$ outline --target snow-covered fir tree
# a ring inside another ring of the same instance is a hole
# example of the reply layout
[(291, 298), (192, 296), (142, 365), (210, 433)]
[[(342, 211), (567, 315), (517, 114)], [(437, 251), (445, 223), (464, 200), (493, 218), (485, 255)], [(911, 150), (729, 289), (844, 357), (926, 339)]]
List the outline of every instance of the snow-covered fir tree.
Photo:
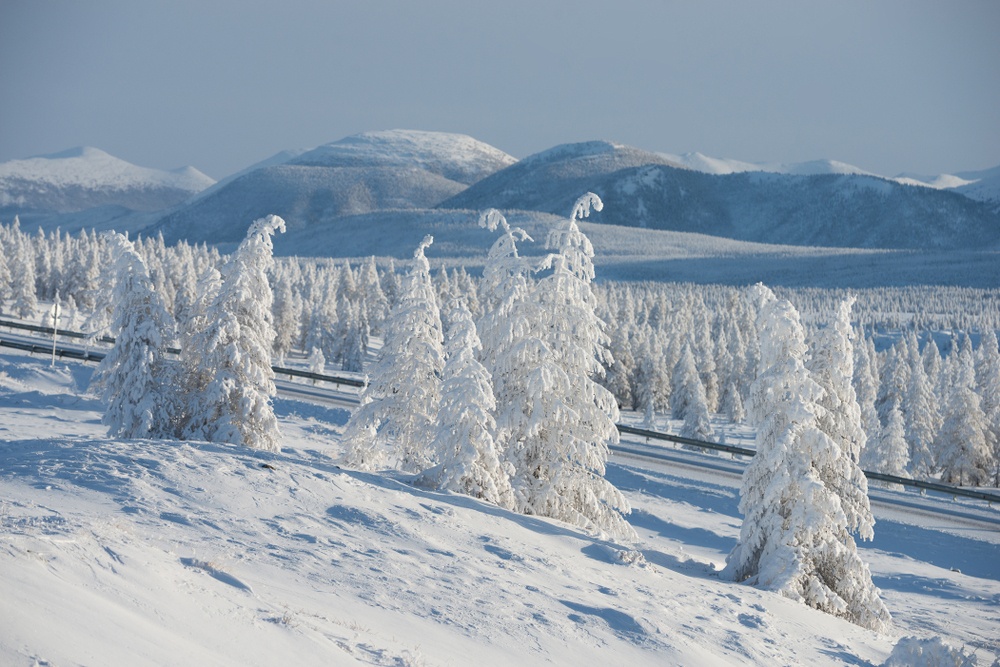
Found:
[(996, 332), (990, 330), (982, 339), (980, 345), (980, 360), (977, 366), (977, 374), (983, 410), (986, 420), (986, 429), (987, 443), (992, 455), (992, 485), (1000, 488), (1000, 353)]
[(526, 385), (529, 409), (525, 439), (509, 455), (515, 470), (512, 484), (522, 512), (547, 516), (624, 539), (635, 539), (635, 533), (623, 517), (631, 511), (625, 496), (604, 477), (610, 444), (618, 443), (618, 408), (612, 394), (595, 380), (610, 361), (604, 323), (596, 316), (596, 300), (590, 285), (594, 277), (593, 247), (576, 222), (603, 206), (599, 198), (590, 192), (576, 201), (570, 217), (550, 232), (546, 246), (555, 251), (546, 261), (552, 272), (540, 280), (531, 295), (537, 306), (539, 338), (528, 338), (537, 362), (529, 367)]
[(205, 328), (192, 337), (191, 376), (208, 382), (202, 387), (195, 387), (191, 395), (190, 415), (185, 430), (187, 437), (237, 444), (274, 452), (280, 450), (280, 433), (271, 403), (276, 391), (271, 361), (274, 337), (272, 318), (273, 295), (267, 276), (273, 264), (273, 233), (285, 230), (285, 223), (279, 216), (270, 215), (254, 221), (240, 245), (224, 267), (219, 291), (205, 313)]
[(537, 339), (536, 329), (539, 318), (535, 302), (528, 299), (530, 266), (518, 255), (517, 242), (531, 239), (522, 229), (510, 227), (503, 215), (491, 208), (481, 214), (479, 224), (490, 231), (503, 230), (489, 250), (483, 273), (482, 296), (484, 311), (477, 323), (482, 349), (480, 360), (491, 375), (497, 406), (497, 444), (504, 456), (509, 457), (522, 446), (527, 434), (527, 417), (531, 412), (526, 384), (528, 371), (533, 368), (543, 347)]
[(403, 286), (399, 301), (387, 322), (383, 345), (378, 359), (371, 370), (371, 381), (362, 392), (361, 404), (353, 413), (345, 429), (344, 440), (348, 444), (344, 462), (359, 469), (370, 470), (390, 465), (408, 472), (421, 472), (435, 464), (430, 444), (434, 437), (441, 392), (441, 377), (444, 366), (443, 336), (438, 304), (425, 251), (434, 239), (427, 235), (415, 251), (413, 266)]
[(908, 477), (909, 453), (909, 448), (905, 438), (905, 428), (903, 415), (897, 402), (890, 409), (887, 415), (887, 421), (878, 435), (870, 440), (862, 453), (862, 464), (866, 470), (902, 477)]
[(758, 585), (873, 630), (885, 631), (891, 618), (871, 579), (869, 568), (859, 557), (839, 495), (825, 484), (823, 471), (838, 468), (837, 459), (847, 458), (835, 441), (818, 427), (822, 389), (810, 376), (803, 363), (807, 350), (798, 313), (788, 301), (776, 299), (771, 291), (761, 285), (754, 287), (756, 301), (761, 304), (759, 318), (761, 372), (752, 386), (748, 414), (757, 431), (757, 452), (744, 473), (740, 494), (740, 510), (745, 516), (738, 543), (728, 558), (722, 577)]
[(102, 421), (108, 427), (110, 436), (128, 439), (169, 437), (173, 433), (177, 395), (175, 368), (164, 359), (165, 349), (173, 334), (173, 323), (150, 279), (143, 261), (135, 251), (133, 244), (120, 234), (112, 234), (112, 242), (116, 247), (114, 305), (112, 331), (116, 339), (115, 345), (101, 361), (94, 375), (96, 386), (101, 388), (103, 400), (107, 405)]
[(974, 391), (975, 383), (974, 361), (971, 348), (963, 342), (963, 346), (956, 355), (954, 376), (944, 413), (945, 417), (934, 446), (943, 482), (961, 485), (981, 485), (990, 481), (992, 469), (992, 454), (987, 441), (987, 423), (979, 395)]
[(708, 404), (705, 390), (695, 364), (694, 355), (690, 346), (686, 345), (673, 374), (673, 390), (671, 394), (671, 410), (674, 418), (684, 420), (679, 435), (683, 437), (701, 440), (711, 440), (714, 435), (714, 431), (711, 425)]
[[(909, 358), (909, 381), (904, 398), (905, 402), (903, 411), (905, 427), (905, 438), (909, 448), (909, 469), (916, 478), (927, 478), (936, 467), (932, 451), (937, 434), (941, 426), (941, 418), (938, 400), (934, 393), (933, 385), (925, 370), (922, 357), (919, 352), (916, 337), (911, 331), (908, 342)], [(933, 341), (929, 341), (927, 345), (934, 346)]]
[(436, 433), (431, 446), (438, 464), (421, 475), (425, 482), (439, 488), (474, 496), (508, 509), (516, 507), (510, 482), (510, 466), (503, 463), (494, 438), (496, 404), (489, 373), (475, 357), (481, 346), (471, 314), (463, 300), (456, 300), (450, 309), (448, 337)]
[[(13, 314), (23, 319), (33, 317), (38, 306), (36, 292), (36, 277), (35, 262), (30, 241), (22, 235), (18, 233), (14, 235), (15, 242), (9, 261), (9, 270), (11, 278), (10, 295), (11, 300), (10, 309)], [(19, 220), (15, 216), (14, 225), (14, 231), (19, 230)]]
[(862, 413), (853, 384), (854, 366), (853, 332), (850, 321), (851, 309), (856, 299), (852, 296), (839, 303), (833, 320), (830, 325), (818, 331), (808, 367), (811, 377), (823, 390), (817, 401), (817, 426), (835, 442), (841, 454), (833, 459), (831, 466), (819, 469), (824, 484), (839, 496), (842, 509), (846, 515), (848, 530), (866, 540), (872, 539), (874, 521), (869, 502), (867, 480), (859, 464), (861, 452), (866, 443), (866, 435), (862, 427)]

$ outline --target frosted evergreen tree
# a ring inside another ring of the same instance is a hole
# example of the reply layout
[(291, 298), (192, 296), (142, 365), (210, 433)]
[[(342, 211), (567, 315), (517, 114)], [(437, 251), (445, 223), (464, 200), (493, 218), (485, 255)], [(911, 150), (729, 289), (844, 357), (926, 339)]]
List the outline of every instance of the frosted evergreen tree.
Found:
[(2, 237), (0, 237), (0, 313), (3, 313), (5, 302), (10, 299), (12, 294), (11, 285), (11, 275), (6, 258), (11, 251), (6, 247)]
[[(872, 366), (872, 359), (869, 349), (868, 340), (860, 336), (859, 344), (855, 346), (854, 376), (853, 380), (856, 396), (861, 412), (862, 427), (866, 436), (866, 447), (874, 442), (880, 435), (882, 428), (876, 407), (877, 387), (874, 370)], [(862, 449), (862, 460), (864, 460), (864, 449)]]
[(338, 319), (338, 336), (340, 340), (336, 360), (344, 371), (360, 373), (363, 369), (369, 341), (369, 327), (365, 300), (351, 301), (344, 293), (338, 297), (337, 313)]
[(435, 424), (439, 407), (444, 357), (441, 319), (425, 250), (434, 240), (427, 235), (415, 251), (413, 266), (401, 293), (399, 302), (387, 323), (383, 347), (371, 373), (372, 380), (362, 392), (361, 405), (352, 413), (343, 438), (349, 445), (344, 459), (348, 465), (365, 470), (377, 469), (388, 464), (408, 472), (421, 472), (435, 464), (430, 446), (436, 431)]
[(978, 486), (988, 482), (991, 477), (992, 453), (988, 445), (986, 416), (982, 409), (980, 398), (974, 389), (975, 377), (971, 348), (965, 347), (957, 353), (954, 383), (949, 393), (944, 420), (935, 443), (937, 462), (942, 474), (942, 480), (947, 483)]
[(983, 411), (986, 418), (986, 429), (987, 443), (992, 453), (993, 485), (1000, 488), (1000, 352), (996, 333), (992, 330), (983, 336), (980, 345), (980, 360), (977, 365), (982, 406)]
[(610, 445), (618, 443), (618, 407), (610, 392), (594, 380), (610, 360), (604, 323), (596, 316), (596, 299), (590, 286), (594, 276), (593, 247), (576, 222), (603, 207), (599, 198), (590, 192), (576, 201), (570, 217), (550, 232), (546, 246), (556, 251), (546, 261), (552, 272), (540, 280), (532, 295), (538, 306), (540, 336), (534, 344), (537, 362), (529, 367), (526, 389), (530, 408), (524, 442), (510, 454), (516, 470), (512, 484), (523, 512), (547, 516), (591, 530), (602, 531), (616, 537), (635, 540), (635, 533), (623, 517), (631, 511), (627, 500), (604, 476)]
[(273, 233), (285, 230), (285, 223), (279, 216), (270, 215), (255, 221), (223, 270), (223, 280), (218, 292), (205, 314), (206, 326), (193, 340), (195, 367), (191, 375), (208, 380), (207, 384), (192, 396), (193, 402), (186, 430), (188, 437), (231, 443), (268, 451), (279, 451), (280, 432), (271, 402), (276, 392), (271, 360), (274, 337), (272, 310), (273, 295), (267, 275), (273, 264)]
[(903, 407), (905, 417), (905, 398), (909, 381), (909, 355), (905, 338), (900, 340), (886, 351), (884, 361), (881, 365), (881, 374), (878, 397), (876, 404), (880, 418), (884, 424), (886, 413), (897, 400)]
[(724, 390), (722, 395), (720, 408), (731, 423), (738, 424), (742, 423), (746, 417), (745, 407), (737, 385), (735, 381), (731, 381)]
[(359, 271), (358, 286), (359, 292), (364, 301), (371, 333), (380, 335), (389, 313), (389, 303), (380, 283), (374, 257), (372, 256), (362, 264)]
[(308, 358), (308, 368), (310, 373), (321, 375), (325, 373), (326, 360), (321, 349), (317, 347), (313, 347)]
[(635, 360), (631, 351), (631, 345), (624, 327), (615, 327), (611, 335), (610, 349), (613, 360), (606, 370), (603, 384), (615, 397), (619, 406), (634, 405), (634, 400), (630, 378), (635, 374)]
[(133, 244), (120, 234), (113, 234), (112, 241), (116, 246), (114, 309), (112, 328), (116, 341), (114, 346), (101, 361), (94, 375), (94, 387), (100, 387), (107, 408), (101, 421), (109, 428), (109, 436), (128, 439), (169, 437), (173, 433), (173, 409), (176, 405), (175, 371), (164, 358), (164, 353), (172, 333), (173, 323), (150, 279), (143, 261), (135, 251)]
[(483, 271), (482, 296), (484, 312), (476, 324), (482, 345), (480, 361), (491, 374), (497, 407), (496, 421), (497, 425), (496, 440), (502, 454), (509, 459), (522, 447), (527, 435), (527, 418), (532, 412), (527, 389), (527, 373), (537, 364), (544, 348), (536, 334), (540, 318), (535, 301), (528, 299), (530, 266), (518, 255), (517, 242), (531, 239), (521, 228), (511, 228), (502, 214), (493, 208), (481, 213), (479, 224), (491, 232), (501, 228), (501, 234), (490, 248)]
[(273, 354), (279, 365), (283, 365), (286, 356), (291, 350), (298, 336), (298, 331), (302, 315), (302, 302), (295, 294), (292, 288), (291, 278), (286, 271), (276, 271), (274, 281), (272, 314), (275, 332)]
[[(20, 234), (15, 236), (15, 243), (9, 266), (11, 278), (11, 312), (20, 318), (24, 319), (33, 317), (37, 308), (35, 259), (32, 250), (31, 241)], [(15, 229), (18, 221), (15, 217)]]
[(740, 496), (740, 510), (745, 516), (738, 543), (728, 557), (722, 577), (759, 586), (873, 630), (885, 631), (891, 619), (871, 579), (869, 568), (860, 558), (849, 530), (848, 518), (837, 493), (824, 482), (824, 471), (838, 468), (838, 460), (850, 461), (834, 440), (819, 428), (817, 417), (823, 410), (818, 404), (824, 390), (810, 377), (803, 363), (807, 350), (797, 310), (786, 300), (777, 300), (771, 291), (759, 284), (755, 289), (755, 300), (762, 305), (758, 320), (761, 372), (752, 386), (748, 414), (757, 431), (757, 452), (744, 473)]
[(671, 389), (670, 385), (671, 375), (666, 365), (667, 362), (657, 335), (647, 324), (640, 332), (636, 366), (633, 382), (634, 407), (644, 413), (644, 427), (655, 428), (655, 414), (670, 408)]
[[(905, 427), (902, 412), (896, 402), (887, 414), (887, 421), (877, 436), (871, 439), (862, 453), (862, 462), (866, 470), (903, 477), (908, 477), (907, 471), (909, 463), (909, 447), (905, 438)], [(890, 487), (899, 485), (885, 484)]]
[(444, 367), (440, 405), (437, 418), (437, 431), (431, 446), (439, 463), (421, 475), (426, 482), (438, 488), (454, 491), (482, 499), (508, 509), (514, 509), (515, 501), (511, 486), (509, 464), (504, 466), (494, 439), (495, 421), (493, 416), (496, 406), (489, 373), (475, 357), (481, 346), (472, 317), (464, 301), (457, 299), (450, 310), (451, 327), (448, 334), (447, 359)]
[(686, 345), (674, 372), (673, 381), (673, 390), (671, 394), (671, 407), (674, 419), (684, 419), (679, 436), (701, 440), (710, 440), (714, 435), (710, 420), (709, 410), (704, 387), (695, 365), (694, 355), (690, 346)]
[(851, 310), (856, 298), (851, 296), (839, 303), (833, 323), (816, 333), (816, 341), (808, 368), (811, 377), (823, 390), (818, 400), (817, 426), (835, 442), (841, 452), (830, 467), (819, 469), (824, 484), (839, 496), (847, 520), (848, 530), (866, 540), (872, 539), (874, 520), (871, 512), (867, 480), (859, 464), (861, 452), (866, 443), (866, 435), (862, 427), (862, 413), (853, 384), (854, 366), (853, 332), (850, 321)]
[[(941, 426), (941, 416), (937, 398), (934, 393), (932, 383), (924, 368), (923, 360), (917, 348), (916, 338), (911, 333), (912, 338), (908, 346), (910, 352), (909, 375), (909, 383), (906, 390), (904, 408), (905, 438), (909, 447), (909, 469), (915, 478), (928, 478), (935, 468), (935, 462), (932, 452), (937, 433)], [(933, 341), (928, 344), (933, 346)]]

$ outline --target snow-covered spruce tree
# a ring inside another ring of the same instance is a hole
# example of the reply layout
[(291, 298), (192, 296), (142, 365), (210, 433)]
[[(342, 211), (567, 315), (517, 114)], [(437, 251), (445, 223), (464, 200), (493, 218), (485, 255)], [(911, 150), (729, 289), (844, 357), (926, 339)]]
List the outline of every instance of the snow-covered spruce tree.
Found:
[(979, 360), (977, 364), (977, 379), (982, 409), (986, 418), (986, 434), (988, 447), (992, 453), (992, 485), (1000, 488), (1000, 352), (996, 332), (991, 330), (982, 337), (979, 350)]
[(740, 511), (745, 515), (739, 541), (728, 557), (722, 577), (778, 592), (787, 597), (877, 631), (887, 630), (891, 618), (871, 579), (869, 568), (860, 558), (848, 529), (848, 520), (838, 494), (824, 483), (822, 471), (837, 467), (837, 459), (845, 456), (835, 441), (818, 427), (817, 416), (823, 409), (816, 403), (824, 392), (810, 377), (803, 363), (807, 350), (797, 310), (786, 300), (777, 300), (769, 289), (759, 284), (754, 290), (761, 309), (757, 320), (760, 338), (760, 373), (751, 388), (748, 415), (757, 429), (757, 453), (745, 470), (741, 487)]
[(869, 352), (869, 341), (861, 335), (859, 330), (857, 334), (858, 344), (854, 347), (855, 353), (853, 382), (857, 399), (861, 412), (862, 427), (866, 436), (866, 443), (862, 450), (862, 463), (865, 459), (865, 449), (873, 443), (880, 435), (882, 427), (876, 407), (877, 389), (876, 385), (875, 372), (872, 366), (872, 358)]
[(538, 306), (538, 363), (529, 368), (526, 387), (530, 408), (523, 445), (511, 452), (515, 470), (512, 484), (523, 512), (551, 517), (590, 530), (597, 530), (622, 539), (635, 539), (635, 532), (623, 517), (631, 511), (626, 498), (604, 477), (610, 444), (618, 443), (618, 408), (612, 394), (595, 380), (603, 371), (605, 362), (610, 362), (604, 323), (596, 316), (596, 299), (590, 286), (594, 277), (593, 248), (576, 221), (603, 207), (600, 199), (590, 192), (576, 201), (570, 216), (549, 233), (547, 247), (556, 251), (545, 261), (552, 272), (540, 280), (531, 296)]
[(825, 433), (830, 436), (840, 449), (840, 456), (834, 459), (830, 468), (820, 468), (820, 476), (825, 485), (838, 495), (847, 519), (848, 530), (866, 540), (872, 539), (874, 520), (869, 503), (867, 479), (859, 465), (861, 451), (866, 443), (866, 435), (862, 427), (862, 415), (853, 384), (854, 364), (853, 333), (850, 321), (851, 310), (856, 298), (851, 296), (839, 303), (834, 320), (825, 328), (818, 331), (808, 367), (811, 376), (824, 391), (818, 400), (817, 426)]
[(4, 307), (5, 303), (10, 297), (12, 293), (11, 286), (11, 275), (7, 260), (6, 258), (10, 251), (0, 236), (0, 313), (4, 313)]
[(431, 446), (439, 463), (422, 474), (424, 481), (435, 487), (474, 496), (508, 509), (515, 507), (513, 491), (511, 487), (509, 466), (502, 463), (494, 438), (496, 404), (489, 373), (475, 357), (481, 346), (474, 322), (464, 300), (455, 300), (449, 314), (450, 327), (446, 349), (447, 356), (443, 374), (440, 405), (437, 418), (437, 431)]
[(205, 328), (192, 337), (192, 364), (187, 375), (208, 381), (203, 387), (195, 387), (185, 431), (187, 437), (236, 444), (268, 451), (279, 451), (280, 433), (271, 400), (276, 393), (271, 359), (274, 337), (271, 312), (273, 297), (267, 275), (273, 264), (273, 233), (285, 230), (285, 223), (279, 216), (271, 215), (253, 222), (245, 238), (224, 267), (219, 291), (205, 313)]
[(975, 391), (975, 374), (971, 349), (965, 345), (952, 355), (957, 355), (953, 384), (949, 393), (944, 413), (945, 417), (934, 446), (938, 465), (942, 474), (942, 480), (947, 483), (978, 486), (988, 482), (991, 477), (991, 465), (992, 453), (988, 445), (986, 416), (982, 409), (980, 397)]
[(710, 440), (714, 435), (710, 420), (709, 410), (704, 387), (696, 366), (694, 356), (690, 345), (685, 345), (681, 358), (674, 370), (671, 398), (672, 415), (676, 419), (683, 419), (683, 424), (679, 434), (682, 437), (704, 440)]
[[(14, 234), (15, 242), (9, 264), (11, 279), (11, 312), (20, 318), (28, 318), (33, 317), (37, 308), (35, 259), (32, 250), (31, 240), (22, 234)], [(19, 229), (19, 220), (15, 217), (15, 229)]]
[[(905, 427), (903, 417), (899, 406), (896, 402), (887, 414), (887, 421), (878, 435), (870, 440), (862, 452), (862, 463), (866, 470), (886, 474), (904, 477), (908, 476), (907, 471), (909, 460), (909, 448), (905, 438)], [(900, 486), (889, 483), (882, 483), (888, 486)]]
[(286, 356), (291, 350), (295, 341), (298, 337), (300, 322), (302, 318), (302, 301), (293, 291), (291, 276), (287, 270), (275, 271), (273, 294), (274, 298), (272, 311), (275, 333), (274, 343), (272, 351), (279, 365), (283, 365)]
[(482, 296), (484, 312), (476, 324), (482, 345), (480, 361), (491, 374), (497, 407), (496, 420), (497, 424), (496, 441), (503, 456), (508, 458), (523, 445), (527, 431), (527, 419), (531, 412), (526, 385), (528, 371), (535, 366), (544, 347), (537, 338), (536, 329), (541, 317), (536, 313), (537, 304), (528, 298), (531, 267), (518, 255), (517, 242), (531, 239), (521, 228), (511, 228), (502, 214), (493, 208), (481, 213), (479, 225), (492, 232), (501, 227), (502, 233), (490, 248), (483, 271)]
[[(932, 383), (925, 370), (916, 337), (911, 333), (908, 346), (909, 354), (909, 381), (905, 395), (904, 412), (905, 438), (909, 447), (909, 469), (915, 478), (928, 478), (936, 466), (932, 454), (933, 444), (942, 421), (937, 397), (934, 395)], [(928, 345), (934, 346), (933, 341), (929, 341)]]
[(372, 380), (362, 392), (361, 404), (353, 413), (346, 427), (343, 440), (348, 443), (344, 462), (358, 469), (370, 470), (390, 465), (408, 472), (421, 472), (435, 464), (430, 444), (435, 434), (435, 424), (440, 403), (441, 377), (444, 366), (443, 338), (439, 309), (425, 250), (434, 240), (428, 234), (416, 250), (412, 269), (401, 289), (400, 299), (387, 321), (382, 350), (371, 371)]
[(175, 369), (164, 359), (164, 351), (172, 335), (173, 323), (152, 283), (143, 261), (136, 252), (132, 243), (121, 234), (113, 233), (110, 242), (116, 246), (114, 305), (112, 331), (116, 339), (115, 345), (101, 361), (94, 375), (95, 387), (100, 387), (107, 407), (102, 422), (109, 428), (109, 436), (128, 439), (170, 437), (173, 433), (173, 409), (176, 405)]

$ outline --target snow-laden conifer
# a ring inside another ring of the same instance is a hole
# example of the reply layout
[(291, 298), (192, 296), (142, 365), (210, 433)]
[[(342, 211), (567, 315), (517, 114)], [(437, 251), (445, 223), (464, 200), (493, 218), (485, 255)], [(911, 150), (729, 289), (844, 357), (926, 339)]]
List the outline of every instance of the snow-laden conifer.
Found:
[(189, 375), (206, 384), (194, 388), (189, 420), (185, 431), (188, 437), (236, 444), (269, 451), (279, 451), (280, 432), (271, 402), (276, 392), (271, 360), (274, 337), (272, 310), (273, 295), (267, 275), (273, 264), (273, 234), (286, 228), (281, 217), (270, 215), (253, 222), (245, 238), (224, 267), (218, 292), (204, 314), (204, 328), (191, 337), (192, 354)]
[(596, 300), (590, 285), (594, 277), (593, 247), (577, 225), (577, 219), (588, 216), (591, 209), (600, 210), (603, 205), (597, 196), (589, 192), (577, 201), (570, 216), (550, 232), (546, 246), (556, 251), (546, 259), (552, 272), (539, 281), (531, 297), (538, 304), (538, 338), (526, 339), (535, 361), (529, 368), (526, 386), (529, 409), (524, 441), (509, 456), (515, 467), (513, 486), (523, 512), (547, 516), (624, 539), (635, 539), (635, 533), (623, 517), (631, 511), (626, 498), (604, 477), (610, 444), (618, 443), (618, 407), (610, 392), (594, 380), (603, 370), (603, 362), (610, 361), (604, 323), (596, 316)]
[(4, 241), (0, 236), (0, 313), (3, 313), (5, 303), (10, 297), (12, 293), (11, 286), (11, 275), (7, 259), (6, 259), (11, 253)]
[(869, 503), (867, 479), (859, 465), (861, 451), (866, 443), (866, 435), (862, 427), (862, 413), (853, 384), (854, 366), (853, 332), (850, 321), (851, 310), (856, 298), (852, 296), (839, 302), (834, 319), (827, 327), (818, 331), (809, 366), (810, 375), (823, 390), (816, 404), (821, 408), (817, 413), (817, 426), (838, 445), (840, 452), (829, 467), (819, 469), (821, 478), (825, 485), (840, 497), (841, 506), (846, 515), (848, 530), (866, 540), (872, 539), (874, 520)]
[(943, 482), (961, 485), (982, 485), (990, 479), (992, 453), (987, 442), (987, 423), (979, 395), (975, 391), (975, 372), (971, 347), (964, 344), (958, 353), (951, 353), (956, 357), (953, 384), (949, 392), (944, 414), (944, 421), (935, 442), (937, 464), (941, 471)]
[(671, 407), (673, 418), (684, 420), (679, 436), (708, 441), (715, 435), (711, 425), (705, 389), (695, 364), (694, 354), (690, 345), (685, 345), (681, 358), (674, 370), (673, 379), (673, 390), (671, 394)]
[[(942, 422), (938, 400), (934, 393), (932, 383), (925, 370), (922, 357), (919, 351), (916, 336), (911, 332), (908, 344), (909, 356), (909, 381), (902, 406), (905, 426), (905, 438), (909, 447), (909, 469), (916, 478), (927, 478), (935, 468), (935, 464), (932, 451), (937, 434)], [(929, 341), (928, 346), (934, 346), (933, 341)]]
[(532, 410), (527, 389), (527, 374), (538, 362), (545, 346), (537, 339), (537, 328), (541, 318), (535, 301), (528, 298), (531, 266), (518, 254), (517, 242), (531, 239), (521, 228), (511, 228), (502, 214), (493, 208), (481, 213), (479, 224), (490, 231), (502, 230), (501, 234), (491, 247), (483, 270), (482, 299), (484, 311), (476, 325), (483, 349), (479, 358), (492, 377), (494, 394), (497, 404), (496, 420), (497, 424), (496, 440), (501, 453), (508, 459), (522, 447), (527, 434), (528, 418)]
[[(15, 242), (9, 264), (9, 270), (11, 278), (10, 296), (11, 300), (10, 311), (21, 319), (33, 317), (38, 306), (36, 292), (36, 278), (35, 261), (30, 240), (20, 233), (14, 235)], [(15, 230), (19, 230), (19, 220), (15, 217), (14, 226)]]
[(803, 363), (807, 350), (798, 313), (788, 301), (776, 299), (771, 291), (761, 285), (754, 288), (756, 301), (761, 304), (759, 319), (761, 372), (752, 387), (748, 415), (757, 428), (757, 453), (745, 471), (741, 487), (740, 510), (745, 515), (739, 541), (727, 559), (723, 577), (768, 589), (868, 628), (883, 632), (891, 620), (865, 563), (859, 558), (840, 496), (824, 482), (823, 471), (836, 468), (838, 459), (845, 456), (835, 441), (818, 427), (819, 401), (824, 391), (810, 377)]
[(979, 379), (980, 394), (982, 398), (982, 407), (986, 420), (986, 433), (988, 446), (992, 454), (992, 485), (1000, 488), (1000, 353), (997, 336), (994, 331), (989, 331), (982, 339), (980, 345), (980, 361), (977, 366)]
[(439, 405), (444, 358), (441, 319), (425, 250), (434, 240), (427, 235), (415, 251), (413, 266), (403, 286), (399, 301), (387, 322), (383, 345), (378, 359), (371, 370), (371, 381), (362, 392), (362, 403), (353, 413), (345, 429), (344, 440), (347, 444), (346, 463), (356, 468), (370, 470), (390, 465), (408, 472), (421, 472), (435, 464), (431, 447)]
[(448, 338), (436, 432), (432, 445), (438, 464), (421, 475), (432, 486), (474, 496), (508, 509), (515, 507), (509, 465), (503, 465), (494, 437), (495, 421), (493, 416), (496, 406), (489, 373), (475, 357), (481, 346), (473, 319), (463, 300), (455, 300), (450, 310)]
[(95, 372), (93, 386), (101, 388), (103, 400), (107, 405), (102, 421), (108, 427), (110, 436), (129, 439), (167, 437), (172, 435), (174, 414), (171, 408), (176, 405), (175, 371), (164, 358), (165, 349), (172, 335), (173, 323), (150, 279), (143, 261), (136, 252), (132, 243), (120, 234), (111, 234), (111, 242), (116, 246), (114, 304), (112, 331), (116, 339), (115, 345), (102, 360)]
[[(862, 463), (865, 469), (870, 471), (903, 477), (909, 476), (907, 472), (909, 461), (909, 448), (905, 438), (905, 428), (903, 416), (898, 403), (894, 403), (887, 415), (887, 421), (875, 438), (870, 439), (862, 453)], [(889, 486), (893, 484), (884, 484)]]

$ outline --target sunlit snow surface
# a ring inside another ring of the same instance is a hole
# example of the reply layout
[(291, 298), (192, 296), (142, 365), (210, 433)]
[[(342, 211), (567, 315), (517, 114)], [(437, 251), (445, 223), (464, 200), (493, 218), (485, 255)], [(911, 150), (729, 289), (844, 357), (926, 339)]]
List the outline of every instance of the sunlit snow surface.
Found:
[[(715, 574), (738, 535), (736, 462), (720, 456), (707, 459), (722, 470), (615, 457), (608, 473), (634, 506), (631, 522), (641, 537), (637, 545), (618, 545), (548, 520), (511, 514), (466, 497), (420, 490), (399, 474), (364, 474), (337, 468), (345, 409), (278, 398), (276, 406), (285, 437), (283, 454), (265, 455), (227, 445), (162, 441), (116, 441), (105, 438), (98, 401), (83, 394), (90, 370), (81, 366), (49, 366), (48, 359), (0, 354), (0, 665), (457, 665), (608, 664), (681, 665), (881, 664), (900, 635), (943, 636), (951, 645), (976, 647), (978, 664), (991, 665), (1000, 633), (1000, 514), (981, 503), (933, 502), (951, 509), (947, 515), (921, 513), (919, 495), (877, 490), (876, 541), (862, 550), (897, 622), (893, 635), (880, 636), (769, 593), (721, 581)], [(676, 451), (678, 458), (702, 456)]]

